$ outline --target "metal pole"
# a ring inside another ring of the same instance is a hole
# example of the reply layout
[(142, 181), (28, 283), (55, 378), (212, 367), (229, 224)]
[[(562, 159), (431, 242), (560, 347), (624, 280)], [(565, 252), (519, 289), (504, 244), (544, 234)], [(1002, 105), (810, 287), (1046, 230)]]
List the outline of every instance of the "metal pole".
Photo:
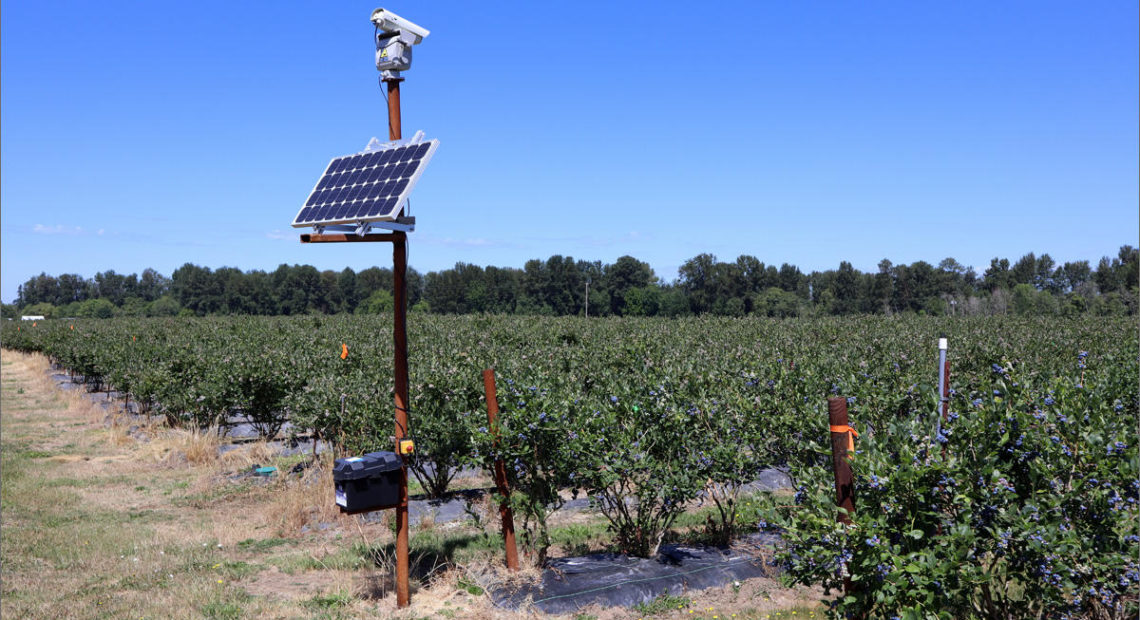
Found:
[[(397, 454), (401, 453), (399, 446), (407, 431), (408, 383), (407, 341), (406, 325), (407, 297), (406, 283), (407, 261), (406, 233), (394, 231), (393, 243), (394, 307), (394, 389), (395, 411), (395, 446)], [(409, 545), (407, 468), (405, 464), (401, 469), (396, 516), (397, 527), (396, 542), (396, 588), (398, 608), (408, 607), (410, 600), (409, 575)], [(401, 140), (401, 118), (399, 84), (402, 78), (385, 79), (388, 94), (389, 140)]]
[(939, 351), (939, 362), (938, 366), (939, 374), (938, 392), (940, 399), (940, 404), (941, 416), (938, 420), (937, 430), (940, 435), (942, 428), (942, 423), (948, 420), (948, 373), (949, 369), (947, 357), (948, 339), (944, 337), (939, 339), (938, 343)]
[[(495, 481), (502, 499), (500, 505), (500, 513), (505, 546), (506, 562), (508, 569), (517, 572), (519, 569), (512, 510), (509, 505), (509, 488), (504, 463), (501, 458), (497, 458), (494, 465)], [(497, 402), (495, 378), (493, 369), (484, 369), (483, 376), (488, 413), (489, 427), (494, 434), (496, 446), (498, 442), (498, 433), (494, 430), (496, 417), (499, 411)]]

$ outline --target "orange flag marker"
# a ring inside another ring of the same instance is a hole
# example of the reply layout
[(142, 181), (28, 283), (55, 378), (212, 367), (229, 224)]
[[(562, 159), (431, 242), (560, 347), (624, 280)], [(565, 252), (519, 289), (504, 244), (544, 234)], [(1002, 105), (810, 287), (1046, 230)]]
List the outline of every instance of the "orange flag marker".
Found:
[(348, 355), (348, 349), (346, 344), (342, 342), (342, 350), (340, 356), (341, 359), (346, 359)]

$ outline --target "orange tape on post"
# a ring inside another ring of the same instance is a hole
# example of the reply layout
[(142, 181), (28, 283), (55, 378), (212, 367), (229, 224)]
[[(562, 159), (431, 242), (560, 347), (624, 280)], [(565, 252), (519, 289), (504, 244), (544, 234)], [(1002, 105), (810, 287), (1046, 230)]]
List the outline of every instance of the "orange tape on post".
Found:
[(848, 451), (853, 452), (855, 451), (854, 444), (854, 437), (858, 437), (858, 432), (852, 427), (848, 425), (842, 426), (830, 425), (830, 432), (837, 433), (850, 433), (848, 436)]

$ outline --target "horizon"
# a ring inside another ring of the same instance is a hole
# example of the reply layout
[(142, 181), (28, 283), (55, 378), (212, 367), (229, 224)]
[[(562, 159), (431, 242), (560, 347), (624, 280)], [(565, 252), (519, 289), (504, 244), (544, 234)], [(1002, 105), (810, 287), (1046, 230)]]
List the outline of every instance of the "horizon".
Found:
[[(349, 265), (341, 268), (320, 268), (310, 263), (295, 262), (293, 263), (283, 263), (270, 268), (253, 268), (247, 269), (234, 265), (223, 265), (216, 267), (186, 263), (180, 265), (168, 273), (156, 270), (162, 277), (171, 278), (176, 270), (186, 265), (192, 265), (214, 271), (225, 269), (236, 269), (245, 274), (260, 272), (270, 274), (281, 267), (312, 266), (320, 272), (330, 272), (339, 273), (351, 268), (357, 274), (366, 269), (375, 268), (391, 270), (391, 266), (373, 265), (358, 270)], [(1070, 261), (1058, 260), (1047, 252), (1043, 253), (1032, 252), (1038, 258), (1047, 255), (1053, 259), (1057, 269), (1069, 262), (1087, 262), (1093, 272), (1097, 272), (1097, 263), (1103, 258), (1116, 259), (1116, 254), (1106, 254), (1096, 259), (1077, 259)], [(787, 263), (809, 277), (816, 273), (834, 272), (839, 268), (839, 264), (825, 269), (806, 270), (795, 264), (787, 261), (779, 261), (771, 263), (763, 262), (767, 266), (780, 267)], [(675, 275), (670, 279), (659, 273), (650, 265), (657, 284), (661, 286), (677, 286), (680, 281), (680, 274)], [(903, 265), (911, 266), (919, 262), (925, 262), (935, 269), (939, 269), (939, 264), (943, 259), (956, 257), (945, 257), (937, 260), (918, 259), (909, 263), (890, 261), (894, 266)], [(86, 275), (74, 272), (50, 274), (34, 274), (30, 279), (20, 283), (20, 286), (41, 275), (45, 275), (57, 278), (62, 275), (78, 275), (91, 282), (97, 273)], [(966, 273), (973, 271), (976, 278), (980, 280), (990, 265), (988, 264), (982, 267), (961, 264)], [(493, 268), (523, 271), (525, 265), (514, 266), (506, 265), (480, 265), (466, 262), (482, 269)], [(430, 273), (454, 269), (457, 265), (429, 271), (415, 269), (414, 265), (409, 264), (407, 268), (424, 276)], [(873, 274), (879, 271), (877, 263), (873, 269), (863, 269), (853, 264), (854, 271), (865, 274)], [(149, 266), (130, 272), (116, 272), (117, 275), (128, 276), (140, 276)], [(742, 256), (724, 257), (713, 255), (719, 263), (732, 263)], [(1012, 265), (1026, 255), (1016, 257), (1008, 256), (994, 256), (994, 260), (1006, 259)], [(546, 257), (535, 257), (526, 261), (535, 260), (542, 262), (559, 255), (553, 254)], [(569, 256), (576, 261), (596, 262), (584, 258)], [(599, 261), (604, 266), (612, 265), (613, 261)], [(881, 260), (891, 260), (888, 256)], [(1129, 246), (1124, 244), (1117, 249)], [(701, 253), (688, 258), (693, 259)], [(634, 259), (641, 260), (633, 255)], [(15, 303), (6, 301), (2, 303)]]

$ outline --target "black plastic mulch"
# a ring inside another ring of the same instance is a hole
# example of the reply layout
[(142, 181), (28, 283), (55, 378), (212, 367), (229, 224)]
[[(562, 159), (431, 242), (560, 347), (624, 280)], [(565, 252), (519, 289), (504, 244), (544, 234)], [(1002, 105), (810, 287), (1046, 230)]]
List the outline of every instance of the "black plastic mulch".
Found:
[(574, 612), (592, 604), (629, 607), (650, 601), (664, 593), (679, 595), (686, 591), (705, 589), (755, 577), (775, 577), (779, 571), (767, 561), (779, 539), (778, 533), (758, 533), (741, 539), (730, 549), (700, 546), (662, 545), (656, 557), (649, 559), (612, 554), (595, 554), (587, 556), (552, 560), (544, 571), (541, 581), (512, 590), (502, 589), (491, 592), (492, 601), (499, 607), (516, 609), (527, 604), (545, 613), (560, 614)]

